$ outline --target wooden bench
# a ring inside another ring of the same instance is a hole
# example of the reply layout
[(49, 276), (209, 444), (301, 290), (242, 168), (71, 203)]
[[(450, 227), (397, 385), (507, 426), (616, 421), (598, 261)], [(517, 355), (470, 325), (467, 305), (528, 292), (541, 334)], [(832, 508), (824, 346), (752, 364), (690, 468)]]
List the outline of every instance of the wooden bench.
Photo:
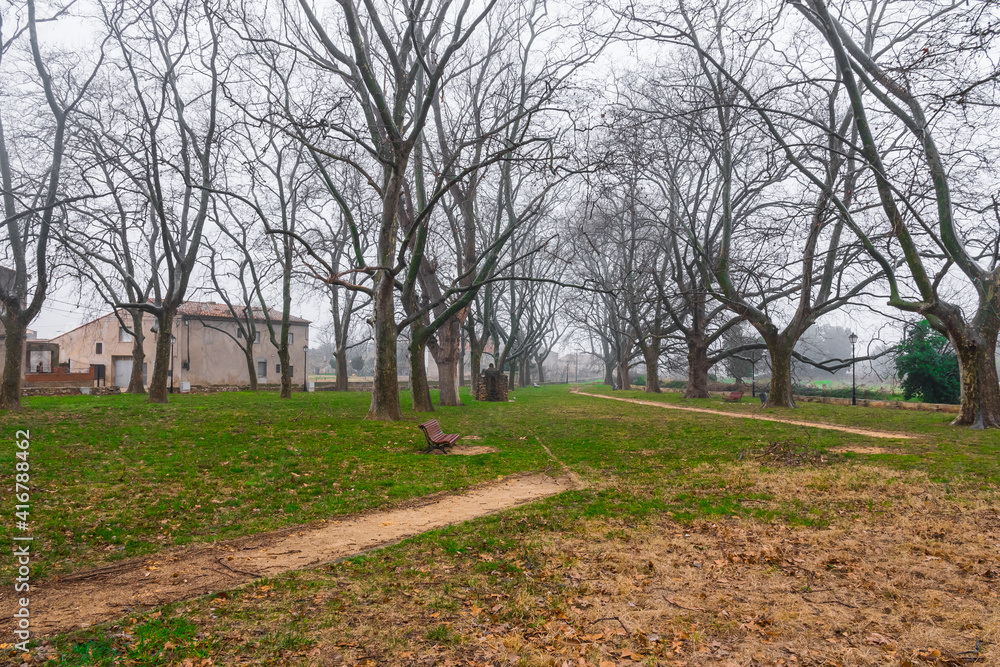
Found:
[(740, 391), (732, 391), (728, 397), (724, 399), (724, 402), (740, 402), (744, 392)]
[(459, 434), (445, 434), (442, 429), (439, 423), (435, 418), (426, 422), (419, 424), (419, 428), (423, 431), (427, 441), (427, 453), (447, 453), (448, 449), (453, 446), (460, 436)]

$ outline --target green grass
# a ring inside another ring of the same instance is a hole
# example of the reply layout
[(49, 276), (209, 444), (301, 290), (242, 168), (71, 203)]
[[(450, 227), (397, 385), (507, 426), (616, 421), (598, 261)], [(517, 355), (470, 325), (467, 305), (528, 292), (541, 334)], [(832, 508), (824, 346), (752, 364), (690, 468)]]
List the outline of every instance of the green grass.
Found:
[[(635, 528), (668, 519), (686, 524), (735, 517), (805, 526), (826, 526), (842, 517), (879, 515), (913, 490), (893, 481), (913, 472), (948, 494), (985, 490), (995, 496), (1000, 480), (1000, 434), (947, 427), (949, 415), (807, 404), (794, 411), (766, 411), (795, 418), (910, 433), (914, 440), (885, 440), (821, 429), (666, 410), (569, 394), (565, 385), (516, 390), (513, 403), (472, 403), (435, 412), (445, 431), (482, 437), (473, 443), (497, 447), (500, 452), (469, 457), (420, 455), (424, 439), (415, 425), (429, 416), (406, 411), (407, 421), (387, 424), (364, 421), (369, 394), (321, 392), (280, 400), (272, 393), (229, 393), (176, 396), (164, 407), (130, 396), (31, 398), (26, 411), (0, 419), (12, 439), (15, 429), (31, 429), (32, 523), (41, 558), (37, 578), (189, 542), (223, 539), (404, 502), (429, 493), (454, 490), (521, 471), (559, 471), (538, 442), (590, 483), (590, 488), (565, 493), (532, 506), (425, 534), (396, 546), (328, 568), (331, 575), (293, 573), (226, 596), (236, 600), (265, 589), (260, 598), (275, 604), (213, 606), (212, 598), (164, 607), (162, 616), (140, 615), (118, 625), (93, 628), (58, 639), (59, 665), (171, 664), (186, 657), (260, 655), (263, 663), (307, 652), (321, 629), (344, 621), (363, 600), (330, 594), (328, 576), (359, 582), (383, 576), (370, 590), (371, 599), (388, 600), (406, 583), (429, 580), (420, 563), (463, 562), (485, 591), (493, 586), (509, 595), (534, 582), (539, 541), (546, 535), (572, 533), (592, 521), (607, 522), (609, 538), (628, 542)], [(464, 638), (429, 615), (422, 635), (393, 641), (460, 646)], [(736, 411), (752, 409), (722, 403), (720, 399), (686, 400), (673, 393), (614, 392), (619, 396)], [(780, 480), (791, 470), (816, 472), (793, 494), (751, 479)], [(455, 611), (457, 593), (437, 588), (428, 607), (446, 615)], [(510, 606), (497, 613), (501, 622), (532, 622), (534, 611)], [(302, 610), (304, 595), (328, 595), (316, 620)], [(848, 446), (891, 447), (892, 453), (866, 455), (836, 451)], [(878, 503), (838, 492), (881, 487)], [(0, 453), (0, 470), (13, 470), (13, 447)], [(189, 608), (197, 612), (194, 626), (187, 622)]]
[[(469, 457), (441, 457), (417, 455), (425, 443), (415, 424), (427, 417), (410, 413), (408, 421), (392, 424), (363, 421), (369, 401), (367, 393), (296, 393), (287, 401), (265, 392), (173, 396), (169, 405), (152, 405), (139, 396), (27, 398), (25, 412), (0, 418), (11, 440), (17, 429), (30, 429), (31, 521), (46, 558), (38, 563), (36, 576), (155, 551), (170, 545), (232, 537), (393, 504), (434, 492), (455, 490), (503, 475), (546, 467), (548, 460), (535, 443), (519, 442), (505, 413), (478, 405), (440, 410), (437, 416), (449, 431), (482, 436), (478, 444), (499, 446), (502, 452)], [(0, 470), (14, 471), (14, 447), (0, 451)], [(12, 525), (7, 523), (0, 537), (9, 540)]]
[[(1000, 484), (1000, 430), (978, 431), (950, 425), (956, 414), (926, 411), (862, 407), (802, 402), (796, 409), (761, 408), (759, 399), (744, 396), (740, 404), (726, 403), (720, 395), (705, 399), (685, 399), (681, 393), (673, 392), (650, 394), (640, 391), (614, 391), (604, 385), (587, 385), (583, 391), (625, 398), (726, 411), (741, 414), (763, 415), (906, 434), (915, 437), (914, 441), (867, 439), (873, 446), (890, 446), (912, 452), (910, 456), (895, 454), (863, 456), (867, 460), (879, 460), (898, 468), (924, 470), (941, 479), (965, 477), (992, 485)], [(789, 427), (799, 429), (797, 439), (812, 438), (823, 433), (821, 429), (805, 429), (809, 434), (803, 435), (803, 427)], [(734, 419), (733, 426), (756, 429), (761, 422)], [(845, 444), (861, 442), (862, 438), (848, 434), (834, 436)]]

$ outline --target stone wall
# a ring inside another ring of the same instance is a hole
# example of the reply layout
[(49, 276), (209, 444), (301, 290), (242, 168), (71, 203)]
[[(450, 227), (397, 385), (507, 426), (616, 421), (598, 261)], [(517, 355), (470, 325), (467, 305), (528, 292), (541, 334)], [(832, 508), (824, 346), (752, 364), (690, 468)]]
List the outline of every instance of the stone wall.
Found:
[[(509, 379), (507, 375), (499, 375), (497, 385), (497, 397), (496, 402), (504, 402), (508, 401), (508, 393)], [(487, 386), (484, 378), (480, 377), (477, 385), (475, 389), (475, 399), (478, 401), (487, 401)]]

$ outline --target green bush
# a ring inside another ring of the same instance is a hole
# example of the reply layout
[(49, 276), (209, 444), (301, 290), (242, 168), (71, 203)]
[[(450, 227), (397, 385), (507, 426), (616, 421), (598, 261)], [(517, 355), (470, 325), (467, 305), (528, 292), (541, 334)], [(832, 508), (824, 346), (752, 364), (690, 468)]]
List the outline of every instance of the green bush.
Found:
[(927, 321), (923, 320), (911, 329), (896, 349), (895, 367), (902, 384), (904, 396), (908, 399), (914, 396), (920, 397), (924, 402), (960, 404), (960, 380), (957, 356), (946, 338), (932, 329)]

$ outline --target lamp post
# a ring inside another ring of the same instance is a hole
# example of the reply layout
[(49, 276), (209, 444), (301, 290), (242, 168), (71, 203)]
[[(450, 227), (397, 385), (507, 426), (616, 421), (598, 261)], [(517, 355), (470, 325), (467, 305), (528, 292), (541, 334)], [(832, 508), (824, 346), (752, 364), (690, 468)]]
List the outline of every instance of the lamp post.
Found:
[(752, 397), (756, 397), (755, 388), (755, 358), (751, 355), (752, 373)]
[(570, 367), (569, 361), (567, 361), (566, 366), (566, 383), (568, 386), (569, 382), (569, 365)]
[(308, 355), (308, 344), (303, 345), (304, 361), (304, 372), (303, 391), (308, 393), (308, 367), (307, 363)]
[(849, 336), (849, 340), (852, 346), (852, 406), (856, 406), (856, 384), (855, 361), (856, 354), (855, 353), (855, 345), (859, 337), (853, 332)]

